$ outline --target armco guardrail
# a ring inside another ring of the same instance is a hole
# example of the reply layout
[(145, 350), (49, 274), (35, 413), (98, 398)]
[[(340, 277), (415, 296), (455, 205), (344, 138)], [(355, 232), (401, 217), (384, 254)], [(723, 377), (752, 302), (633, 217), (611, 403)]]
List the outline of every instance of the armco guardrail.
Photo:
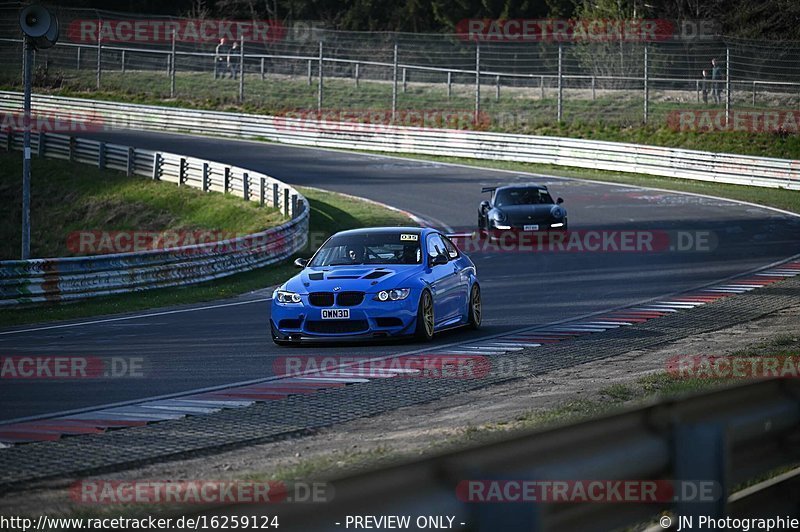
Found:
[[(302, 249), (307, 243), (309, 211), (305, 206), (305, 198), (293, 188), (271, 177), (241, 168), (174, 154), (140, 149), (50, 133), (32, 134), (32, 152), (42, 157), (62, 159), (123, 171), (128, 175), (137, 175), (209, 191), (237, 194), (245, 199), (278, 208), (290, 220), (282, 225), (257, 233), (215, 242), (153, 250), (88, 256), (0, 261), (0, 307), (28, 303), (55, 302), (202, 282), (249, 270), (277, 262)], [(5, 149), (22, 150), (22, 132), (7, 131), (4, 138)]]
[[(750, 517), (767, 518), (797, 518), (800, 495), (800, 468), (774, 477), (769, 472), (797, 464), (800, 454), (800, 382), (776, 379), (658, 403), (617, 414), (557, 428), (510, 437), (497, 442), (331, 480), (332, 500), (325, 504), (289, 504), (280, 509), (281, 519), (305, 530), (339, 530), (348, 516), (357, 515), (404, 515), (417, 516), (453, 516), (467, 523), (468, 530), (589, 531), (637, 529), (663, 511), (674, 511), (671, 530), (678, 526), (677, 516), (693, 517), (696, 526), (700, 516), (717, 519)], [(586, 483), (593, 479), (605, 484), (620, 481), (659, 483), (659, 492), (629, 491), (617, 485), (618, 497), (601, 486), (593, 496), (592, 491), (564, 490), (559, 498), (554, 481)], [(213, 515), (275, 515), (275, 505), (256, 507), (250, 504), (213, 509)], [(553, 486), (549, 503), (535, 497), (546, 492), (546, 484)], [(527, 489), (519, 483), (539, 481), (541, 489)], [(732, 494), (734, 487), (746, 483), (750, 487)], [(496, 482), (494, 490), (481, 486), (481, 482)], [(503, 481), (510, 481), (509, 490), (503, 489)], [(665, 484), (674, 487), (674, 499)], [(471, 481), (479, 486), (474, 492)]]
[[(135, 129), (272, 140), (292, 144), (398, 153), (408, 153), (549, 164), (574, 167), (648, 174), (685, 179), (765, 187), (800, 190), (800, 161), (708, 152), (642, 145), (574, 139), (468, 131), (393, 126), (389, 125), (333, 121), (327, 122), (306, 119), (147, 106), (51, 96), (36, 96), (33, 101), (35, 112), (49, 116), (58, 116), (65, 113), (90, 120), (109, 129)], [(14, 92), (0, 92), (0, 113), (18, 113), (22, 105), (22, 95)]]

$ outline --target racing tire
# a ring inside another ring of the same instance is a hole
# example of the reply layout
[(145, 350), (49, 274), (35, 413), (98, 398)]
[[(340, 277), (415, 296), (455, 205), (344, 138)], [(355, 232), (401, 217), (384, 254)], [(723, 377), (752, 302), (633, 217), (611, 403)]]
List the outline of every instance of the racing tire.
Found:
[(481, 327), (482, 317), (482, 310), (481, 295), (479, 285), (474, 284), (471, 289), (468, 304), (468, 325), (472, 330), (477, 330)]
[(433, 301), (431, 294), (428, 290), (423, 290), (418, 304), (416, 322), (415, 335), (416, 339), (426, 342), (431, 341), (434, 335), (434, 327), (435, 321)]

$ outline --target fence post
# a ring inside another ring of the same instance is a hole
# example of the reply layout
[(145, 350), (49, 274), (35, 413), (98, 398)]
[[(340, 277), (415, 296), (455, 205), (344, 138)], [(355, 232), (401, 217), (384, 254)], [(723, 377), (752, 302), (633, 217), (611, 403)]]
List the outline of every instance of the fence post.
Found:
[(726, 96), (725, 107), (726, 123), (726, 127), (730, 124), (731, 114), (731, 73), (730, 52), (730, 48), (726, 48)]
[(135, 158), (135, 151), (133, 147), (127, 147), (126, 171), (126, 176), (130, 177), (134, 174)]
[(592, 96), (592, 101), (596, 101), (596, 76), (593, 75), (592, 78), (591, 82)]
[(307, 85), (310, 86), (312, 85), (312, 60), (308, 60), (307, 65)]
[(242, 177), (243, 189), (243, 196), (244, 200), (249, 201), (250, 192), (249, 189), (249, 174), (246, 172), (244, 172)]
[(318, 71), (318, 84), (317, 107), (318, 113), (321, 113), (323, 104), (324, 76), (323, 69), (323, 45), (322, 41), (319, 41)]
[(243, 102), (244, 98), (244, 37), (243, 34), (240, 38), (239, 63), (239, 92), (238, 97), (239, 103)]
[(159, 181), (161, 176), (162, 157), (160, 153), (156, 151), (153, 158), (153, 170), (152, 179), (155, 181)]
[(125, 74), (125, 68), (126, 52), (127, 51), (123, 50), (121, 52), (121, 73)]
[(264, 207), (265, 203), (266, 185), (266, 178), (261, 176), (260, 181), (260, 207)]
[(176, 81), (175, 77), (176, 71), (176, 33), (173, 29), (171, 39), (170, 66), (170, 98), (175, 98)]
[(495, 91), (495, 102), (499, 102), (500, 94), (500, 76), (496, 74), (496, 81), (495, 79), (496, 84)]
[(104, 169), (106, 164), (106, 146), (104, 142), (99, 142), (98, 147), (98, 159), (97, 163), (100, 170)]
[(223, 187), (223, 191), (226, 195), (230, 190), (230, 185), (231, 171), (230, 167), (225, 166), (224, 170)]
[(559, 42), (558, 51), (558, 86), (557, 109), (557, 121), (560, 122), (562, 121), (563, 113), (563, 45)]
[(643, 123), (646, 124), (648, 123), (649, 108), (649, 75), (648, 52), (648, 48), (646, 45), (644, 48), (644, 79), (644, 98)]
[(404, 67), (402, 70), (402, 91), (404, 95), (407, 91), (407, 68)]
[[(98, 33), (97, 49), (96, 66), (96, 89), (99, 90), (101, 86), (101, 73), (102, 69), (101, 62), (102, 48), (101, 35), (102, 34)], [(99, 22), (102, 24), (102, 21)]]
[(752, 96), (752, 105), (755, 106), (756, 104), (756, 81), (753, 81)]
[(475, 99), (474, 122), (477, 124), (479, 120), (480, 110), (480, 44), (476, 42), (475, 67)]
[(289, 192), (287, 188), (285, 188), (283, 192), (283, 213), (286, 217), (290, 216), (289, 207), (289, 203), (290, 199), (289, 196)]
[(184, 184), (186, 177), (186, 170), (187, 162), (186, 158), (181, 157), (179, 163), (179, 173), (178, 178), (179, 176), (178, 187)]
[(260, 76), (262, 82), (265, 78), (265, 58), (261, 56), (260, 63)]
[(46, 134), (44, 131), (40, 131), (38, 135), (37, 150), (37, 155), (39, 158), (43, 158), (45, 154), (46, 144)]
[(354, 74), (355, 84), (356, 88), (360, 87), (359, 86), (360, 71), (360, 67), (359, 62), (355, 64)]
[(448, 71), (447, 74), (447, 96), (448, 100), (451, 99), (452, 89), (452, 72)]
[(75, 158), (76, 146), (76, 141), (75, 137), (70, 136), (69, 139), (69, 144), (68, 157), (70, 162), (74, 162)]
[(279, 186), (277, 183), (273, 183), (272, 188), (272, 196), (273, 208), (278, 209), (279, 207)]
[(696, 100), (699, 104), (701, 97), (701, 91), (700, 80), (696, 80)]
[(297, 212), (297, 201), (298, 199), (297, 194), (292, 194), (291, 197), (291, 210), (288, 216), (292, 219), (296, 216)]
[(206, 162), (204, 162), (202, 172), (202, 192), (208, 192), (209, 188), (209, 172), (210, 174), (209, 164)]
[(76, 70), (80, 70), (81, 68), (81, 57), (82, 47), (78, 46), (77, 48), (76, 63)]
[(397, 104), (397, 94), (398, 72), (398, 46), (395, 41), (393, 48), (393, 72), (392, 95), (392, 99), (391, 118), (393, 124), (396, 120)]
[(540, 76), (540, 91), (541, 99), (543, 100), (545, 97), (544, 76), (544, 75)]

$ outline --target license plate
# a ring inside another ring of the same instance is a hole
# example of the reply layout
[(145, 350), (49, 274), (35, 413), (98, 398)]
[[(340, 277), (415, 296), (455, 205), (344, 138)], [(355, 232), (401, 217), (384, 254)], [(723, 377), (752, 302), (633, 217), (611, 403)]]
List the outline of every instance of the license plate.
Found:
[(349, 309), (322, 309), (322, 319), (349, 319), (350, 317)]
[(535, 231), (539, 229), (539, 225), (537, 224), (527, 224), (529, 225), (524, 225), (523, 228), (526, 231)]

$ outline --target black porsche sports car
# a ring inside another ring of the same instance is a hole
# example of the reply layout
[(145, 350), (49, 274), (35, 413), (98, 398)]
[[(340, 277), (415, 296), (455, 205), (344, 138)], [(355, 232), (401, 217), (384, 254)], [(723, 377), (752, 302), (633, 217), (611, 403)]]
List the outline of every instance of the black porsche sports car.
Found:
[(482, 192), (491, 192), (491, 199), (482, 201), (479, 206), (478, 219), (478, 227), (481, 234), (496, 230), (535, 231), (566, 230), (568, 225), (567, 210), (561, 206), (564, 200), (560, 197), (554, 201), (546, 186), (534, 184), (523, 184), (492, 187), (483, 187)]

